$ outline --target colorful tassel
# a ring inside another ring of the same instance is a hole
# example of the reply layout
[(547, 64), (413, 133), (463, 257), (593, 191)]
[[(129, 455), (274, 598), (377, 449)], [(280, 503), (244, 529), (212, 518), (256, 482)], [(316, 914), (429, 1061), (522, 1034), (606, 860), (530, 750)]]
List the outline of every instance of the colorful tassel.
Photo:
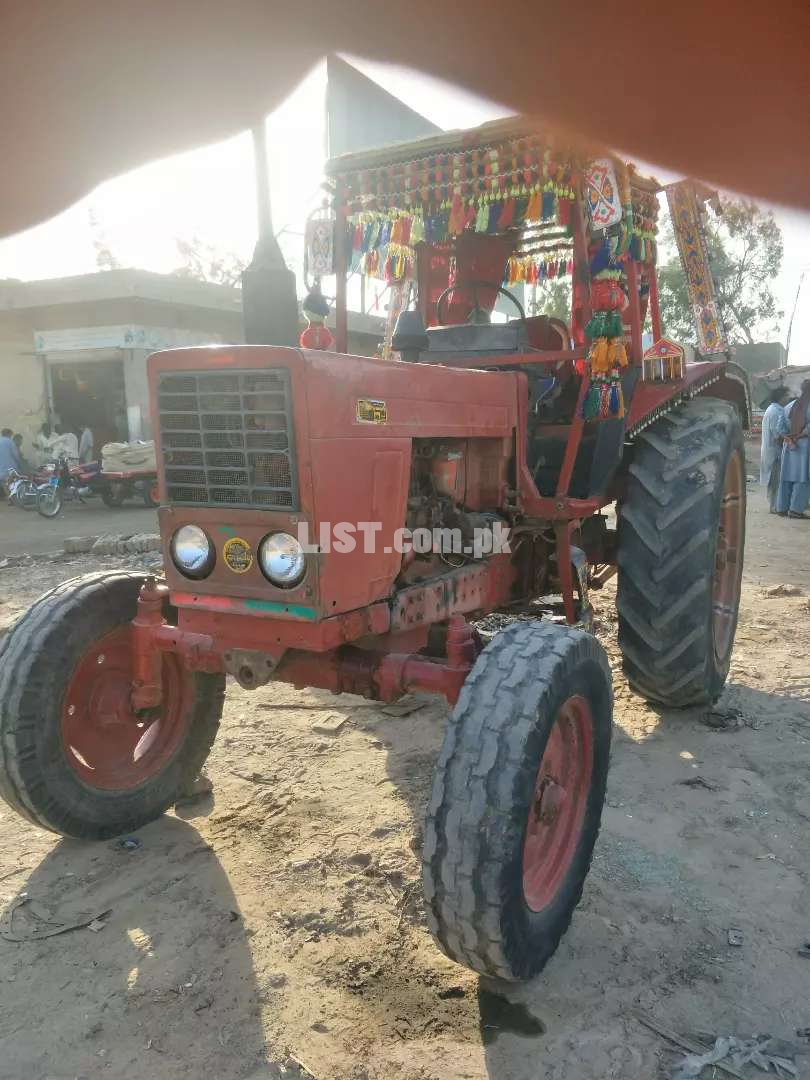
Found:
[(554, 217), (555, 213), (556, 196), (553, 190), (544, 190), (542, 196), (542, 213), (541, 211), (542, 220), (549, 220)]
[(499, 231), (503, 231), (511, 227), (513, 223), (515, 206), (515, 199), (509, 198), (504, 203), (498, 218), (498, 227)]
[(624, 416), (624, 406), (622, 390), (620, 381), (617, 378), (612, 381), (610, 389), (609, 408), (610, 415), (618, 418)]
[(582, 413), (583, 419), (588, 420), (596, 419), (599, 415), (600, 401), (599, 387), (595, 381), (592, 379), (590, 385), (583, 402)]

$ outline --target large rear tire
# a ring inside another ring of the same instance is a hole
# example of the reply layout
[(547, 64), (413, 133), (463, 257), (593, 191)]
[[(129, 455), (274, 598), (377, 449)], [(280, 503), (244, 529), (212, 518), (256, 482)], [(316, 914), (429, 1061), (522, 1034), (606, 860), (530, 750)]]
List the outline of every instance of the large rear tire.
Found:
[(572, 628), (523, 621), (497, 635), (479, 656), (455, 706), (437, 766), (427, 815), (423, 859), (423, 880), (430, 928), (439, 946), (449, 957), (485, 975), (511, 981), (530, 979), (539, 972), (554, 952), (579, 902), (599, 829), (606, 784), (611, 733), (612, 694), (610, 670), (604, 648), (590, 635)]
[(224, 676), (191, 673), (172, 654), (163, 658), (164, 703), (157, 715), (140, 716), (130, 708), (131, 666), (130, 624), (144, 575), (114, 570), (72, 579), (39, 599), (8, 632), (0, 646), (0, 796), (14, 809), (36, 825), (78, 839), (103, 839), (133, 830), (159, 817), (199, 772), (209, 752), (219, 725), (224, 695)]
[(625, 673), (632, 688), (648, 700), (671, 708), (709, 704), (719, 696), (727, 679), (739, 607), (745, 534), (746, 473), (742, 432), (737, 410), (727, 402), (701, 396), (676, 408), (638, 436), (624, 499), (619, 509), (618, 542), (618, 587), (619, 641)]

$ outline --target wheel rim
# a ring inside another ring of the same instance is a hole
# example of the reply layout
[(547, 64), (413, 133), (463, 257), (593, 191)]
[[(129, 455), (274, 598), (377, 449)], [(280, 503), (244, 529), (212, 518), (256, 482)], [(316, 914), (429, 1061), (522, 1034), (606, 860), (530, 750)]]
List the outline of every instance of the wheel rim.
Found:
[(729, 458), (725, 472), (716, 543), (715, 566), (712, 597), (713, 613), (712, 623), (714, 650), (717, 662), (723, 664), (730, 651), (734, 634), (742, 569), (741, 551), (744, 525), (743, 512), (743, 486), (744, 480), (742, 456), (735, 452)]
[(55, 494), (50, 492), (40, 496), (40, 506), (44, 513), (44, 516), (55, 516), (60, 508), (60, 498)]
[(555, 898), (575, 856), (584, 821), (593, 768), (593, 719), (590, 705), (582, 695), (572, 695), (561, 705), (551, 729), (537, 774), (528, 815), (523, 851), (523, 893), (526, 904), (534, 912), (542, 911)]
[(139, 786), (159, 772), (181, 744), (188, 723), (190, 684), (188, 676), (171, 655), (163, 659), (163, 681), (164, 701), (158, 715), (140, 716), (131, 709), (132, 666), (131, 629), (124, 625), (99, 639), (81, 656), (68, 685), (63, 701), (61, 731), (64, 754), (69, 765), (85, 784), (103, 790), (123, 790)]

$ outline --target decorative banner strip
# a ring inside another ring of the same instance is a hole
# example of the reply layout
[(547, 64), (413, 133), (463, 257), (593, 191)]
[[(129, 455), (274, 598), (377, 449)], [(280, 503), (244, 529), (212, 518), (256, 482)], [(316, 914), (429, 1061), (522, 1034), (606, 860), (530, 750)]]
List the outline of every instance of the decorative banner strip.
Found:
[(728, 351), (728, 343), (716, 303), (714, 287), (696, 192), (693, 182), (685, 180), (668, 186), (666, 192), (680, 258), (687, 282), (687, 288), (698, 336), (699, 350), (703, 355)]

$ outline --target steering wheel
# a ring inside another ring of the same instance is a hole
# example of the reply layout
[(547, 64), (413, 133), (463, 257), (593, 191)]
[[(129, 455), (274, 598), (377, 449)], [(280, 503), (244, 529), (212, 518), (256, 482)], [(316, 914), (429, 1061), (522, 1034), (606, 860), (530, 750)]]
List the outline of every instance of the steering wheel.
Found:
[(491, 322), (490, 313), (481, 308), (478, 302), (478, 289), (483, 288), (493, 290), (507, 297), (517, 309), (521, 322), (525, 323), (526, 317), (524, 309), (520, 302), (506, 289), (488, 282), (473, 280), (468, 281), (464, 280), (449, 286), (442, 292), (436, 303), (436, 318), (438, 325), (446, 325), (444, 317), (445, 312), (443, 306), (448, 296), (455, 291), (466, 289), (472, 293), (474, 307), (467, 321), (471, 323), (487, 325)]

